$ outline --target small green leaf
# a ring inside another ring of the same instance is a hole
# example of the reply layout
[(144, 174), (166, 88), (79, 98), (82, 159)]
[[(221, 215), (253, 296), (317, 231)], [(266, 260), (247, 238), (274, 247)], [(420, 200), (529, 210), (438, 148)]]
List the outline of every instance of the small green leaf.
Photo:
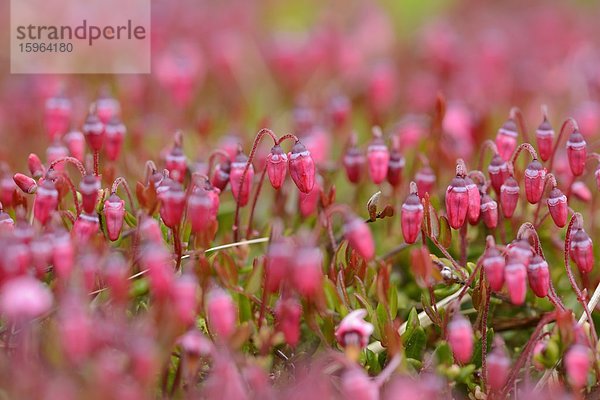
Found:
[(390, 315), (392, 319), (396, 318), (398, 310), (398, 293), (396, 288), (393, 284), (390, 288), (389, 295), (389, 307)]
[(256, 294), (260, 290), (262, 281), (263, 273), (263, 262), (255, 262), (252, 270), (248, 278), (246, 286), (246, 292), (250, 294)]
[(406, 357), (415, 359), (420, 360), (424, 351), (426, 342), (426, 336), (425, 332), (423, 328), (419, 326), (412, 333), (409, 338), (405, 342), (405, 353)]
[(452, 240), (452, 231), (449, 224), (448, 219), (444, 216), (439, 217), (439, 235), (438, 240), (445, 248), (449, 248), (451, 244)]
[(130, 213), (131, 212), (126, 211), (125, 214), (124, 219), (127, 224), (131, 227), (133, 227), (137, 226), (137, 220), (135, 216)]
[(453, 365), (454, 361), (452, 352), (448, 343), (443, 340), (437, 347), (435, 351), (434, 350), (434, 355), (437, 360), (438, 364), (444, 364), (448, 366)]
[(240, 293), (238, 297), (239, 319), (240, 323), (242, 323), (246, 321), (249, 321), (252, 317), (252, 312), (251, 305), (249, 300), (245, 295), (241, 294)]

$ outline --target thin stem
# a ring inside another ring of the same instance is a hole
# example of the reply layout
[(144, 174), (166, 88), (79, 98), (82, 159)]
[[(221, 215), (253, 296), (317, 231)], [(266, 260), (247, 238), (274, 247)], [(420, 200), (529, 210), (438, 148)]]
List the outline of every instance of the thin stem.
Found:
[(87, 173), (84, 166), (83, 165), (79, 160), (73, 157), (67, 156), (66, 157), (62, 157), (55, 160), (51, 163), (50, 164), (48, 168), (48, 172), (54, 169), (54, 168), (57, 164), (65, 162), (66, 163), (70, 163), (75, 166), (76, 166), (80, 173), (83, 178)]
[(118, 189), (119, 185), (121, 185), (124, 189), (128, 198), (132, 212), (134, 215), (136, 213), (136, 209), (130, 189), (130, 188), (125, 178), (121, 177), (117, 177), (113, 183), (113, 184), (111, 188), (111, 193), (116, 193)]
[(471, 274), (468, 279), (464, 284), (458, 296), (457, 300), (460, 304), (460, 302), (470, 287), (481, 267), (482, 265), (480, 260), (477, 264), (475, 269)]
[(289, 133), (282, 136), (277, 140), (275, 144), (280, 144), (285, 140), (290, 139), (294, 140), (295, 143), (299, 142), (299, 138), (293, 134)]
[(481, 358), (482, 372), (482, 381), (483, 391), (487, 386), (487, 347), (487, 324), (489, 308), (491, 294), (491, 290), (489, 284), (486, 284), (486, 294), (481, 324), (481, 352), (482, 360)]
[(530, 142), (528, 131), (526, 127), (525, 122), (523, 115), (521, 111), (518, 107), (514, 107), (510, 110), (509, 117), (512, 119), (516, 121), (521, 134), (526, 142)]
[(77, 191), (72, 181), (68, 175), (67, 173), (61, 172), (60, 175), (65, 181), (70, 190), (72, 194), (74, 204), (76, 209), (77, 217), (81, 214), (81, 207), (78, 200)]
[(468, 224), (465, 222), (461, 228), (460, 231), (460, 261), (462, 265), (466, 265), (467, 259), (467, 236)]
[(463, 272), (464, 267), (460, 266), (457, 262), (450, 254), (438, 241), (435, 237), (431, 236), (430, 238), (431, 240), (434, 244), (451, 263), (454, 269), (454, 271), (458, 273), (463, 280), (467, 278), (467, 277), (464, 271)]
[(510, 161), (510, 163), (513, 167), (513, 171), (514, 170), (514, 166), (517, 159), (520, 154), (523, 150), (527, 150), (534, 161), (538, 159), (538, 157), (537, 153), (531, 144), (527, 143), (523, 143), (518, 146), (513, 155)]
[(572, 132), (578, 129), (578, 123), (571, 117), (566, 120), (562, 124), (560, 132), (554, 147), (549, 162), (548, 172), (552, 172), (552, 169), (556, 153), (561, 140), (568, 127), (570, 127)]
[(246, 233), (246, 239), (249, 238), (252, 232), (252, 229), (254, 214), (258, 198), (261, 191), (267, 170), (266, 165), (265, 165), (261, 174), (256, 191), (255, 192), (254, 197), (252, 201), (251, 208), (248, 225)]
[(99, 176), (99, 153), (96, 149), (95, 151), (94, 149), (93, 156), (94, 174), (95, 176)]
[(533, 223), (535, 227), (539, 226), (537, 221), (542, 204), (541, 198), (542, 199), (545, 193), (548, 186), (548, 182), (552, 183), (551, 184), (551, 188), (553, 189), (557, 187), (557, 182), (555, 176), (551, 173), (547, 173), (545, 177), (544, 184), (542, 190), (542, 196), (538, 202), (534, 214)]
[(212, 174), (214, 166), (214, 160), (219, 156), (228, 161), (230, 161), (229, 156), (229, 154), (225, 152), (226, 151), (220, 149), (216, 149), (211, 152), (208, 159), (208, 176), (212, 176)]
[[(243, 193), (243, 187), (247, 173), (256, 153), (259, 144), (262, 139), (265, 135), (269, 135), (273, 140), (276, 145), (277, 143), (277, 138), (273, 132), (269, 129), (263, 128), (258, 133), (254, 141), (252, 149), (250, 153), (243, 172), (241, 176), (238, 193)], [(240, 203), (238, 199), (236, 202), (236, 207), (233, 230), (234, 236), (234, 241), (238, 242), (239, 238), (239, 219)]]

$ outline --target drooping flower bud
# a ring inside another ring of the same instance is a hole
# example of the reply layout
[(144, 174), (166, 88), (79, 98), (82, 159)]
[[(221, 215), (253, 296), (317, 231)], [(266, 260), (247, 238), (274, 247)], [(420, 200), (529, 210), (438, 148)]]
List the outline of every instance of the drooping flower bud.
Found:
[(526, 197), (529, 203), (535, 204), (540, 201), (543, 193), (545, 175), (546, 173), (541, 163), (534, 159), (527, 167), (525, 171), (525, 191)]
[(227, 339), (234, 332), (237, 318), (237, 307), (229, 295), (221, 289), (214, 289), (208, 294), (207, 305), (207, 315), (210, 328), (212, 332), (222, 338)]
[(34, 153), (30, 153), (28, 157), (28, 168), (31, 174), (31, 175), (34, 179), (38, 179), (44, 175), (45, 171), (45, 169), (39, 157)]
[(205, 231), (216, 221), (219, 204), (219, 198), (216, 190), (207, 190), (203, 188), (200, 188), (193, 191), (187, 201), (188, 218), (191, 224), (192, 232), (197, 234)]
[(500, 201), (504, 217), (507, 218), (511, 218), (513, 215), (516, 208), (519, 197), (520, 189), (518, 184), (514, 177), (510, 176), (501, 187), (500, 192)]
[(445, 202), (447, 215), (450, 226), (454, 229), (460, 229), (465, 222), (469, 207), (469, 197), (466, 185), (465, 179), (459, 176), (458, 176), (453, 179), (446, 192)]
[(542, 161), (547, 161), (551, 157), (553, 149), (553, 141), (555, 133), (546, 117), (542, 122), (538, 127), (536, 131), (536, 140), (539, 154)]
[(165, 165), (166, 168), (169, 172), (169, 177), (175, 181), (179, 183), (183, 183), (186, 175), (187, 169), (187, 159), (180, 145), (175, 145), (171, 150), (166, 156)]
[(351, 145), (346, 151), (343, 158), (343, 163), (348, 180), (352, 183), (358, 183), (360, 180), (362, 175), (366, 160), (364, 156), (360, 150), (355, 145)]
[(585, 183), (581, 181), (577, 181), (572, 184), (570, 190), (573, 196), (574, 196), (579, 200), (587, 203), (592, 200), (592, 193)]
[(107, 233), (110, 240), (115, 241), (119, 238), (123, 225), (125, 213), (125, 202), (116, 193), (112, 193), (104, 203), (103, 211), (105, 219)]
[(118, 252), (112, 252), (107, 259), (103, 271), (103, 277), (105, 282), (111, 293), (111, 298), (120, 303), (124, 303), (127, 301), (129, 292), (128, 265), (124, 257)]
[(53, 243), (53, 250), (52, 259), (54, 272), (58, 278), (64, 281), (70, 276), (74, 266), (75, 248), (71, 236), (66, 231), (58, 233), (54, 238)]
[(158, 196), (161, 202), (160, 213), (162, 220), (166, 226), (172, 229), (179, 225), (182, 219), (185, 207), (186, 195), (180, 184), (168, 178), (167, 177), (161, 186), (167, 186), (166, 190), (160, 192)]
[(58, 203), (58, 192), (54, 183), (49, 179), (45, 179), (41, 185), (38, 188), (36, 192), (34, 207), (34, 217), (44, 226), (50, 218), (52, 212), (56, 210)]
[(592, 361), (590, 350), (589, 348), (581, 344), (574, 344), (569, 349), (565, 355), (564, 361), (567, 377), (570, 383), (574, 388), (578, 389), (586, 386), (588, 373), (591, 369)]
[(291, 177), (298, 188), (302, 193), (308, 193), (313, 189), (315, 182), (315, 165), (310, 153), (302, 143), (298, 141), (294, 145), (291, 152), (288, 155), (288, 164)]
[(96, 204), (98, 200), (98, 192), (100, 189), (100, 183), (99, 178), (95, 176), (87, 173), (81, 181), (79, 187), (79, 191), (82, 196), (82, 205), (83, 209), (86, 213), (91, 214), (95, 211)]
[(323, 257), (320, 248), (312, 244), (300, 244), (296, 252), (292, 268), (292, 275), (293, 285), (298, 292), (303, 296), (307, 298), (311, 298), (321, 291), (323, 275), (322, 269)]
[(162, 244), (163, 240), (162, 232), (158, 223), (155, 219), (148, 216), (144, 217), (143, 216), (139, 225), (139, 233), (142, 240), (151, 242), (155, 244)]
[(578, 176), (582, 175), (585, 169), (585, 165), (587, 154), (587, 144), (582, 134), (578, 130), (574, 130), (570, 135), (566, 145), (567, 151), (568, 160), (571, 171), (574, 176)]
[(583, 274), (587, 274), (592, 271), (594, 264), (594, 258), (592, 245), (593, 245), (592, 241), (588, 234), (581, 228), (571, 233), (570, 254), (578, 269)]
[(290, 346), (295, 347), (300, 339), (300, 320), (302, 313), (302, 306), (295, 298), (290, 297), (279, 300), (275, 308), (276, 328), (283, 333), (285, 341)]
[(548, 209), (551, 216), (553, 220), (557, 227), (561, 228), (565, 226), (567, 222), (568, 214), (568, 210), (567, 197), (563, 194), (561, 190), (556, 187), (551, 190), (547, 200)]
[(516, 123), (512, 118), (508, 118), (505, 122), (499, 130), (498, 130), (496, 138), (496, 146), (498, 150), (499, 155), (506, 161), (508, 161), (515, 150), (517, 146), (517, 136), (518, 136)]
[(178, 322), (182, 325), (187, 327), (193, 324), (196, 319), (199, 290), (197, 279), (190, 273), (184, 273), (178, 278), (176, 280), (173, 287), (172, 296), (174, 312)]
[(510, 370), (510, 361), (504, 349), (500, 347), (496, 347), (487, 357), (486, 361), (487, 369), (487, 383), (492, 391), (498, 391), (502, 389), (507, 382)]
[(72, 130), (64, 136), (64, 141), (68, 149), (71, 156), (77, 159), (82, 162), (84, 161), (85, 149), (85, 137), (80, 131), (76, 130)]
[(104, 142), (104, 133), (105, 129), (104, 125), (100, 120), (97, 115), (93, 113), (89, 113), (86, 119), (82, 129), (85, 136), (86, 141), (88, 145), (93, 152), (98, 152), (102, 149)]
[(270, 243), (267, 255), (265, 275), (265, 289), (270, 293), (274, 293), (279, 289), (281, 284), (288, 276), (290, 272), (290, 265), (292, 261), (292, 255), (294, 252), (294, 248), (288, 240), (282, 239), (276, 239)]
[(277, 145), (273, 146), (267, 158), (267, 171), (269, 179), (273, 188), (278, 190), (282, 185), (286, 176), (288, 159), (287, 156), (278, 143)]
[(35, 180), (30, 177), (20, 173), (16, 173), (13, 178), (15, 183), (24, 193), (31, 194), (35, 193), (37, 189), (37, 184)]
[(361, 367), (352, 367), (342, 375), (341, 385), (344, 398), (354, 400), (379, 400), (379, 387), (376, 381), (372, 380), (364, 371)]
[(90, 214), (91, 213), (82, 212), (76, 220), (74, 224), (71, 232), (74, 238), (81, 242), (86, 242), (94, 236), (99, 230), (99, 220), (97, 215), (95, 212)]
[(312, 190), (308, 193), (299, 192), (298, 201), (300, 212), (303, 217), (307, 217), (315, 213), (317, 209), (319, 202), (322, 189), (321, 183), (318, 178), (314, 185)]
[[(141, 265), (148, 270), (148, 275), (151, 295), (159, 301), (163, 301), (169, 298), (175, 277), (173, 272), (174, 270), (170, 254), (163, 246), (162, 237), (160, 242), (155, 242), (147, 244), (140, 250), (141, 260)], [(147, 218), (147, 220), (156, 221), (151, 218)]]
[(102, 93), (98, 98), (95, 103), (96, 111), (98, 117), (102, 123), (106, 124), (114, 118), (119, 117), (120, 113), (120, 104), (118, 100), (112, 97), (107, 93)]
[(340, 345), (345, 348), (349, 346), (356, 346), (361, 349), (366, 347), (368, 345), (369, 339), (374, 330), (374, 326), (363, 319), (367, 316), (367, 311), (364, 309), (359, 309), (351, 312), (343, 318), (340, 324), (336, 329), (335, 334), (336, 339)]
[(382, 183), (387, 178), (388, 169), (390, 158), (390, 153), (385, 143), (381, 137), (375, 137), (368, 146), (367, 151), (368, 169), (370, 177), (373, 183), (378, 184)]
[(425, 166), (418, 171), (415, 176), (415, 180), (417, 185), (418, 191), (418, 196), (422, 199), (425, 195), (425, 193), (429, 193), (430, 195), (433, 193), (433, 189), (436, 179), (435, 173), (429, 166)]
[(211, 178), (211, 183), (214, 187), (219, 189), (222, 193), (225, 188), (229, 182), (230, 176), (231, 166), (231, 162), (228, 160), (226, 160), (222, 163), (218, 164)]
[(510, 175), (508, 165), (506, 161), (496, 153), (492, 159), (488, 167), (488, 172), (490, 179), (492, 187), (496, 193), (500, 193), (502, 185), (503, 185)]
[(411, 192), (402, 206), (401, 215), (401, 227), (403, 236), (406, 243), (409, 244), (415, 243), (416, 240), (420, 231), (423, 218), (423, 207), (417, 194), (413, 187), (415, 183), (411, 183)]
[(479, 219), (481, 211), (481, 196), (478, 188), (471, 178), (467, 177), (466, 176), (465, 180), (468, 196), (468, 209), (467, 216), (469, 223), (473, 224), (473, 225), (477, 223)]
[[(46, 150), (46, 155), (47, 163), (50, 164), (57, 160), (68, 156), (68, 150), (61, 142), (57, 140), (50, 145)], [(63, 171), (65, 163), (59, 163), (54, 166), (55, 171)]]
[(109, 120), (105, 127), (105, 142), (104, 151), (108, 159), (112, 161), (116, 161), (120, 154), (124, 140), (126, 132), (126, 127), (118, 118), (114, 117)]
[(533, 256), (533, 252), (528, 240), (523, 238), (524, 239), (518, 239), (514, 241), (507, 246), (507, 254), (509, 261), (512, 261), (521, 263), (527, 267), (530, 261)]
[(405, 159), (399, 151), (394, 149), (391, 153), (389, 162), (388, 166), (387, 179), (391, 186), (395, 188), (399, 187), (402, 182), (402, 174), (405, 164)]
[(504, 271), (506, 263), (504, 258), (496, 247), (488, 247), (485, 252), (482, 264), (486, 278), (490, 285), (491, 290), (497, 292), (501, 290), (504, 284)]
[(54, 140), (66, 132), (69, 126), (72, 112), (72, 105), (70, 100), (62, 94), (57, 95), (57, 96), (47, 99), (45, 105), (45, 109), (44, 122), (46, 130), (50, 140)]
[(466, 318), (459, 314), (456, 314), (448, 324), (447, 331), (447, 339), (453, 354), (456, 361), (462, 364), (465, 364), (469, 362), (472, 356), (473, 352), (474, 337), (471, 323)]
[(363, 258), (367, 261), (369, 261), (374, 257), (375, 251), (375, 246), (372, 234), (366, 222), (356, 216), (352, 216), (347, 219), (344, 225), (344, 234), (351, 248), (352, 248)]
[(509, 296), (512, 304), (516, 305), (520, 305), (524, 303), (527, 289), (527, 270), (524, 264), (515, 260), (509, 259), (508, 263), (505, 268), (505, 281)]
[(244, 182), (240, 185), (248, 161), (248, 157), (240, 151), (236, 157), (235, 161), (231, 163), (231, 169), (229, 177), (231, 184), (231, 190), (234, 198), (238, 203), (240, 207), (245, 206), (248, 202), (250, 194), (252, 183), (254, 176), (254, 169), (252, 164), (250, 164), (244, 177)]
[(487, 228), (492, 229), (496, 228), (498, 223), (498, 206), (496, 202), (489, 195), (485, 194), (482, 198), (480, 210), (481, 210), (481, 216), (484, 223)]
[(550, 281), (550, 277), (548, 263), (540, 255), (535, 255), (531, 260), (528, 269), (528, 279), (530, 287), (536, 296), (542, 298), (548, 295)]

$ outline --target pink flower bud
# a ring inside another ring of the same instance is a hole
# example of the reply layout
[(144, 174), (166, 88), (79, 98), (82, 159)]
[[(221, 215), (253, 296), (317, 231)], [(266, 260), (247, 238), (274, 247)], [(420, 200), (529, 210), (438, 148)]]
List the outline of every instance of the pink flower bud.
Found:
[(504, 159), (497, 154), (492, 158), (492, 159), (488, 167), (488, 172), (490, 179), (492, 187), (496, 193), (500, 193), (502, 186), (509, 177), (510, 175), (508, 165)]
[(509, 260), (509, 261), (505, 268), (505, 280), (509, 296), (512, 304), (516, 305), (520, 305), (524, 303), (527, 289), (527, 270), (525, 265), (517, 261)]
[(89, 113), (84, 123), (83, 128), (83, 132), (85, 136), (86, 141), (88, 145), (93, 151), (98, 152), (102, 149), (104, 142), (104, 133), (105, 129), (104, 125), (96, 114)]
[(34, 193), (37, 189), (37, 185), (35, 180), (25, 175), (20, 173), (16, 173), (13, 178), (16, 185), (25, 193), (30, 194)]
[(179, 183), (183, 183), (186, 175), (187, 169), (187, 159), (183, 152), (181, 146), (175, 145), (172, 149), (166, 156), (166, 163), (165, 167), (169, 172), (169, 177), (175, 181)]
[(300, 244), (295, 254), (294, 261), (292, 268), (292, 277), (293, 285), (300, 294), (307, 298), (311, 298), (318, 294), (322, 287), (323, 271), (323, 256), (319, 247), (309, 244)]
[(519, 197), (520, 189), (518, 184), (514, 177), (510, 176), (501, 187), (500, 192), (500, 203), (502, 207), (503, 214), (505, 218), (511, 218), (513, 215), (516, 208)]
[(459, 314), (456, 314), (452, 320), (448, 324), (447, 331), (448, 336), (447, 339), (455, 359), (458, 363), (465, 364), (469, 362), (473, 353), (473, 349), (474, 337), (472, 327), (470, 323), (466, 318)]
[(476, 184), (470, 178), (466, 177), (465, 180), (468, 196), (468, 209), (467, 216), (469, 223), (473, 224), (473, 225), (477, 223), (479, 219), (481, 211), (481, 196), (478, 188)]
[(492, 391), (498, 391), (502, 389), (507, 382), (510, 370), (510, 360), (507, 356), (505, 351), (501, 347), (496, 347), (487, 357), (486, 361), (487, 369), (487, 381), (489, 386)]
[(39, 157), (34, 153), (30, 153), (28, 157), (28, 168), (31, 174), (34, 179), (38, 179), (44, 175), (45, 171), (45, 169)]
[(85, 137), (80, 131), (76, 130), (72, 130), (64, 136), (64, 141), (68, 149), (71, 156), (77, 159), (82, 162), (84, 161), (85, 149)]
[(379, 387), (376, 382), (369, 377), (360, 367), (352, 367), (342, 375), (342, 382), (341, 380), (342, 392), (345, 399), (352, 400), (379, 400)]
[(416, 193), (412, 193), (411, 192), (402, 206), (401, 215), (401, 226), (404, 239), (407, 244), (415, 243), (420, 232), (423, 216), (423, 207)]
[(224, 339), (228, 338), (233, 332), (235, 328), (237, 317), (237, 307), (229, 295), (224, 291), (220, 289), (215, 289), (208, 295), (207, 306), (207, 315), (210, 328), (212, 333), (215, 334)]
[(161, 186), (167, 186), (166, 190), (160, 192), (158, 196), (161, 202), (160, 213), (162, 219), (165, 225), (170, 228), (173, 229), (180, 224), (185, 209), (186, 195), (180, 184), (170, 179), (166, 179)]
[(82, 212), (77, 219), (74, 224), (71, 232), (74, 238), (81, 242), (86, 242), (92, 238), (99, 230), (99, 221), (98, 217), (96, 213), (90, 214)]
[(453, 179), (446, 192), (445, 202), (446, 208), (446, 212), (450, 226), (454, 229), (460, 229), (465, 222), (469, 207), (469, 197), (465, 180), (458, 176)]
[(556, 187), (551, 190), (551, 191), (547, 200), (548, 209), (551, 216), (553, 220), (557, 227), (561, 228), (565, 226), (567, 222), (568, 214), (568, 210), (567, 197)]
[(105, 282), (111, 293), (111, 298), (118, 303), (124, 303), (128, 300), (129, 284), (129, 274), (128, 265), (123, 256), (117, 252), (113, 252), (108, 256), (103, 272), (103, 277)]
[(142, 248), (140, 252), (141, 256), (141, 263), (144, 268), (148, 270), (148, 274), (150, 287), (150, 291), (154, 298), (160, 301), (167, 299), (170, 295), (174, 280), (174, 270), (170, 255), (162, 245), (162, 238), (161, 242), (148, 244)]
[(106, 124), (114, 118), (118, 117), (120, 114), (120, 106), (119, 101), (103, 93), (95, 102), (96, 110), (98, 117), (103, 124)]
[(328, 113), (335, 127), (340, 127), (344, 126), (350, 117), (352, 105), (349, 99), (346, 96), (338, 95), (331, 98), (329, 102), (328, 109)]
[(81, 362), (88, 356), (92, 349), (93, 343), (93, 331), (92, 322), (84, 306), (85, 302), (82, 299), (70, 294), (64, 301), (59, 310), (58, 322), (57, 327), (59, 331), (59, 338), (65, 354), (69, 360), (75, 363)]
[(208, 190), (201, 188), (193, 191), (187, 202), (188, 218), (191, 224), (193, 234), (194, 233), (201, 233), (206, 231), (212, 224), (216, 222), (219, 204), (218, 189), (212, 190)]
[(249, 158), (241, 152), (239, 152), (234, 162), (231, 163), (231, 169), (229, 177), (231, 184), (231, 190), (234, 198), (238, 203), (240, 207), (245, 206), (248, 202), (250, 194), (252, 183), (254, 176), (254, 167), (250, 164), (244, 177), (244, 183), (240, 185), (245, 168)]
[(308, 193), (300, 192), (298, 198), (300, 212), (303, 217), (307, 217), (315, 213), (317, 209), (319, 203), (321, 191), (321, 184), (317, 178), (314, 185), (312, 190)]
[(571, 171), (574, 176), (578, 176), (582, 175), (585, 169), (585, 164), (587, 155), (587, 151), (586, 149), (587, 145), (585, 140), (581, 133), (577, 130), (574, 130), (570, 135), (566, 145), (567, 151), (568, 160)]
[(8, 174), (0, 178), (0, 201), (6, 208), (10, 207), (13, 203), (13, 195), (16, 189), (16, 186), (12, 177)]
[(369, 339), (374, 330), (374, 326), (370, 323), (365, 321), (364, 319), (367, 315), (367, 311), (364, 309), (359, 309), (351, 312), (343, 318), (341, 322), (335, 331), (335, 337), (341, 347), (356, 346), (362, 349), (368, 345)]
[(485, 194), (482, 198), (480, 207), (482, 220), (487, 228), (492, 229), (496, 228), (498, 223), (498, 206), (496, 202), (489, 195)]
[(489, 247), (485, 252), (482, 264), (486, 278), (490, 285), (491, 290), (497, 292), (501, 290), (504, 284), (504, 271), (506, 263), (504, 258), (496, 247)]
[(352, 248), (363, 258), (367, 261), (369, 261), (375, 256), (375, 246), (372, 234), (367, 224), (357, 216), (354, 216), (347, 219), (344, 226), (344, 234), (351, 248)]
[(279, 300), (275, 308), (276, 325), (278, 330), (283, 333), (285, 341), (288, 345), (294, 347), (298, 344), (300, 337), (300, 321), (302, 313), (302, 306), (295, 298), (289, 297), (284, 299)]
[(314, 186), (315, 182), (315, 165), (310, 153), (300, 141), (296, 142), (288, 156), (288, 164), (291, 177), (298, 188), (303, 193), (310, 193)]
[(89, 214), (94, 213), (98, 199), (98, 192), (101, 188), (99, 178), (92, 175), (88, 173), (81, 181), (79, 187), (79, 191), (82, 196), (82, 205), (85, 212)]
[(590, 202), (592, 199), (592, 194), (590, 190), (584, 182), (578, 181), (574, 182), (571, 186), (571, 192), (575, 197), (581, 201), (586, 202)]
[(532, 290), (536, 296), (542, 298), (548, 295), (550, 280), (549, 268), (547, 262), (540, 255), (535, 255), (531, 260), (527, 272), (529, 284)]
[(172, 295), (173, 301), (173, 310), (178, 321), (184, 326), (189, 326), (193, 324), (196, 318), (198, 301), (199, 289), (198, 283), (195, 277), (189, 273), (184, 273), (181, 277), (177, 278), (173, 287)]
[(292, 254), (294, 253), (294, 249), (290, 242), (284, 239), (276, 239), (270, 243), (267, 255), (265, 277), (265, 288), (270, 294), (278, 291), (282, 282), (284, 281), (290, 272), (292, 260)]
[(229, 182), (230, 176), (231, 167), (231, 163), (228, 159), (222, 163), (218, 164), (211, 178), (211, 184), (222, 192), (225, 188)]
[[(57, 160), (68, 156), (68, 150), (60, 141), (56, 141), (46, 149), (46, 155), (47, 163), (49, 164)], [(57, 171), (63, 171), (64, 169), (65, 163), (59, 163), (53, 167)]]
[(0, 205), (0, 234), (12, 231), (14, 228), (14, 221), (7, 212), (6, 212), (2, 209), (1, 202)]
[(110, 241), (115, 241), (119, 238), (123, 225), (125, 213), (125, 202), (116, 193), (112, 193), (108, 199), (104, 203), (103, 213), (104, 213), (106, 228)]
[(499, 155), (506, 161), (508, 161), (514, 152), (517, 146), (517, 127), (513, 119), (508, 119), (502, 126), (498, 131), (496, 138), (496, 146), (498, 150)]
[(72, 109), (71, 101), (62, 95), (58, 95), (58, 96), (50, 98), (46, 101), (45, 106), (44, 124), (50, 140), (54, 140), (66, 132), (69, 126), (71, 117)]
[(536, 131), (536, 140), (539, 154), (542, 161), (547, 161), (551, 157), (553, 149), (553, 141), (555, 133), (546, 117), (543, 121), (539, 126)]
[(533, 256), (533, 252), (530, 243), (525, 239), (518, 239), (509, 244), (507, 247), (508, 260), (521, 263), (527, 267), (530, 261)]
[(278, 190), (282, 185), (286, 176), (288, 159), (287, 156), (278, 143), (277, 145), (273, 146), (267, 158), (267, 171), (269, 179), (273, 188)]
[(428, 166), (425, 166), (418, 171), (415, 176), (415, 181), (417, 185), (419, 198), (423, 198), (425, 195), (425, 193), (433, 194), (433, 189), (435, 184), (436, 178), (434, 171)]
[(71, 237), (67, 232), (61, 232), (53, 239), (53, 252), (52, 257), (54, 272), (58, 279), (65, 281), (70, 276), (74, 266), (75, 250)]
[(570, 253), (572, 259), (575, 263), (580, 273), (587, 274), (592, 271), (594, 264), (594, 258), (592, 245), (593, 245), (592, 241), (588, 234), (582, 229), (577, 229), (571, 234)]
[(546, 174), (545, 170), (541, 164), (537, 160), (533, 160), (527, 167), (525, 171), (525, 191), (526, 197), (529, 203), (534, 204), (540, 201), (543, 193), (545, 174)]
[(400, 186), (402, 182), (402, 174), (405, 164), (405, 160), (401, 153), (396, 150), (392, 150), (388, 166), (387, 176), (387, 180), (392, 187), (396, 188)]
[[(126, 132), (126, 128), (124, 124), (117, 118), (113, 118), (105, 125), (105, 141), (104, 152), (109, 160), (113, 161), (117, 160), (120, 154)], [(166, 169), (169, 169), (168, 165)]]
[(34, 278), (26, 276), (22, 276), (10, 280), (3, 285), (0, 294), (0, 313), (8, 320), (12, 322), (25, 322), (44, 315), (52, 308), (53, 297), (49, 289), (43, 284)]
[(359, 182), (361, 178), (363, 169), (366, 161), (364, 156), (359, 149), (355, 146), (350, 146), (347, 150), (343, 158), (343, 163), (347, 177), (350, 182), (355, 184)]
[(141, 221), (139, 225), (139, 230), (142, 240), (151, 242), (155, 244), (163, 244), (163, 236), (158, 222), (154, 218), (148, 217), (142, 217)]
[(371, 179), (373, 183), (378, 184), (382, 183), (387, 178), (388, 169), (390, 158), (390, 153), (384, 142), (380, 137), (377, 137), (372, 140), (367, 149), (368, 170)]
[(570, 383), (574, 388), (579, 389), (586, 386), (588, 373), (592, 367), (592, 362), (590, 350), (588, 347), (580, 344), (574, 344), (569, 349), (565, 355), (564, 361), (567, 377)]
[(55, 211), (58, 205), (58, 192), (54, 183), (50, 179), (45, 179), (36, 192), (34, 207), (34, 217), (44, 226), (49, 220), (52, 212)]

